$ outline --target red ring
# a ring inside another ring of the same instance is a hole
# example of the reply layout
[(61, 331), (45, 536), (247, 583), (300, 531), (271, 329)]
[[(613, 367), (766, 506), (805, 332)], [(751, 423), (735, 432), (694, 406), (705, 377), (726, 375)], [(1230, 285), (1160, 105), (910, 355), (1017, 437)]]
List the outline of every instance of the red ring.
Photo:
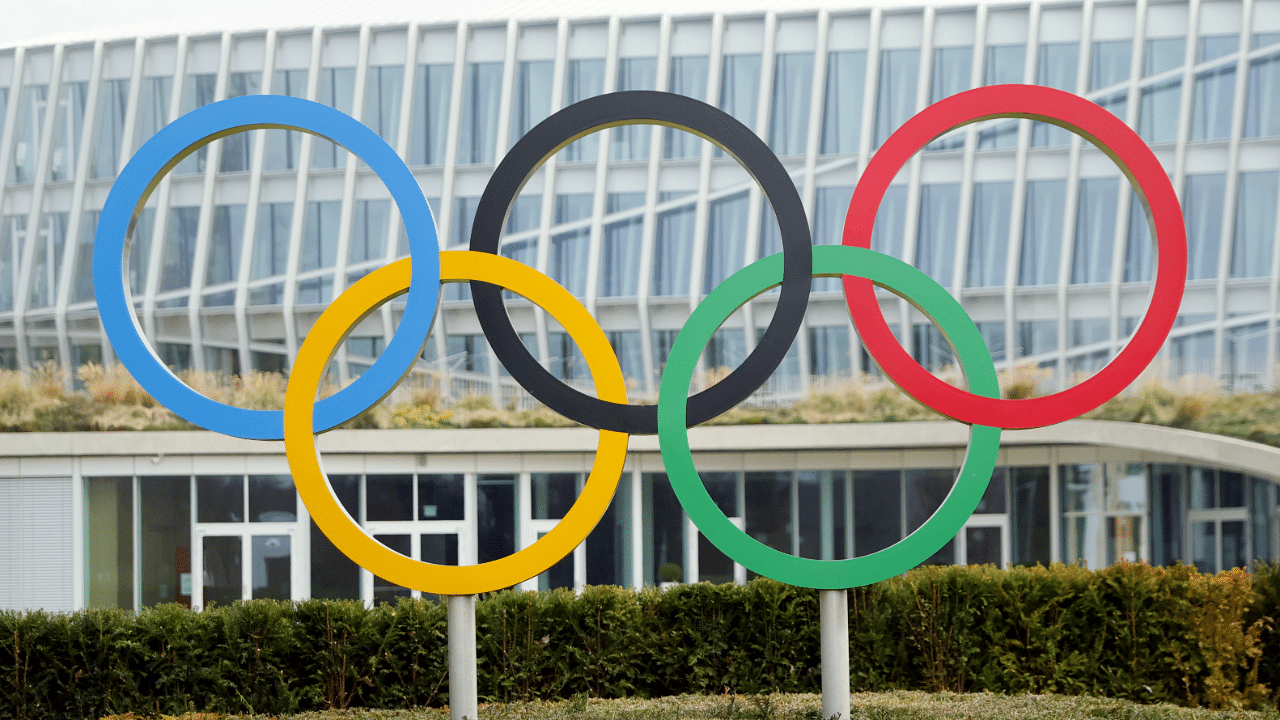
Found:
[(1046, 426), (1074, 418), (1097, 407), (1126, 388), (1156, 356), (1173, 326), (1185, 287), (1187, 263), (1186, 234), (1179, 202), (1163, 167), (1140, 137), (1107, 109), (1075, 95), (1047, 87), (1020, 85), (997, 85), (959, 93), (924, 109), (891, 135), (870, 160), (852, 196), (844, 227), (842, 244), (869, 249), (875, 217), (885, 191), (897, 173), (913, 155), (938, 136), (969, 123), (1004, 117), (1033, 119), (1056, 124), (1082, 135), (1114, 160), (1134, 186), (1156, 231), (1158, 266), (1150, 307), (1128, 344), (1098, 373), (1076, 386), (1048, 396), (1016, 400), (981, 397), (944, 383), (908, 355), (888, 326), (869, 280), (850, 276), (843, 277), (846, 300), (861, 339), (886, 375), (906, 393), (917, 399), (930, 398), (929, 407), (953, 419), (970, 424), (1014, 429)]

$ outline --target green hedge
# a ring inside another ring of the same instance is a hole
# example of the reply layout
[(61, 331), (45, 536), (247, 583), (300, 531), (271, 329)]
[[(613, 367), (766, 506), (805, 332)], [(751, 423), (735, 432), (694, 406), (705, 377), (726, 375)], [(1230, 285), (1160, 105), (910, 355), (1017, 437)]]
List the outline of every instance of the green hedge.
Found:
[[(1280, 618), (1280, 565), (1208, 576), (1188, 567), (1154, 568), (1141, 564), (1116, 566), (1097, 572), (1061, 565), (1050, 568), (932, 567), (850, 592), (851, 686), (856, 690), (908, 689), (1105, 695), (1147, 702), (1169, 701), (1190, 705), (1252, 707), (1274, 704), (1280, 681), (1280, 637), (1271, 618)], [(194, 613), (170, 604), (143, 611), (88, 610), (70, 614), (0, 612), (0, 717), (53, 718), (194, 711), (276, 713), (322, 708), (438, 706), (448, 702), (445, 611), (441, 604), (405, 601), (368, 610), (356, 602), (250, 602)], [(746, 586), (695, 584), (664, 591), (590, 587), (582, 594), (501, 592), (477, 603), (479, 690), (483, 699), (508, 701), (538, 698), (654, 696), (688, 693), (816, 692), (820, 686), (817, 593), (759, 579)]]

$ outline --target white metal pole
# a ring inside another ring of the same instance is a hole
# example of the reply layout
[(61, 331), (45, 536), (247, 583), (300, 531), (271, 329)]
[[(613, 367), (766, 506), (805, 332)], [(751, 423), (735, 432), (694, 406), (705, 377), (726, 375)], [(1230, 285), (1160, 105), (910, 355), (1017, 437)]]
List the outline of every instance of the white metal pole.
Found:
[(450, 720), (478, 720), (476, 652), (475, 594), (447, 597), (449, 694), (450, 702)]
[(849, 653), (848, 604), (847, 590), (820, 590), (820, 621), (822, 689), (822, 715), (825, 720), (848, 720), (850, 715)]

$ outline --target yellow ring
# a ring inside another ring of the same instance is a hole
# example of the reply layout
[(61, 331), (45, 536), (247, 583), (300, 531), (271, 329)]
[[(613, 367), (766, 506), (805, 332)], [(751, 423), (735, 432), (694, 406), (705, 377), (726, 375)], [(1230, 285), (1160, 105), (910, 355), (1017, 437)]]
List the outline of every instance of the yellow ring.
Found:
[[(370, 273), (342, 293), (315, 322), (298, 352), (287, 387), (284, 411), (284, 445), (297, 490), (320, 530), (348, 557), (379, 577), (408, 588), (436, 594), (467, 595), (507, 588), (542, 573), (567, 555), (586, 538), (606, 511), (618, 484), (628, 446), (629, 434), (601, 430), (594, 466), (575, 504), (553, 529), (529, 547), (501, 559), (472, 566), (445, 566), (416, 561), (391, 550), (368, 535), (337, 501), (324, 472), (312, 432), (314, 405), (325, 366), (352, 328), (383, 303), (407, 291), (410, 283), (410, 259), (403, 259)], [(533, 301), (551, 314), (575, 340), (587, 362), (601, 400), (626, 404), (625, 383), (619, 363), (601, 327), (574, 296), (550, 278), (521, 263), (497, 255), (467, 251), (448, 251), (440, 253), (442, 281), (480, 280), (505, 287)]]

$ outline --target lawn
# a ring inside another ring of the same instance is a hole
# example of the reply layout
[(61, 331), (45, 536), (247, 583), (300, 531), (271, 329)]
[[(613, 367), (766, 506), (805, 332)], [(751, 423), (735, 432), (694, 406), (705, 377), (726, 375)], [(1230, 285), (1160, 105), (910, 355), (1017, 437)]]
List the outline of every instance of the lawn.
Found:
[[(1140, 705), (1128, 701), (1086, 697), (1052, 696), (896, 692), (853, 694), (851, 717), (873, 720), (1060, 720), (1083, 718), (1111, 718), (1121, 720), (1278, 720), (1280, 716), (1275, 710), (1263, 712), (1197, 709), (1166, 705)], [(686, 696), (641, 700), (634, 699), (604, 700), (580, 698), (566, 701), (480, 705), (480, 720), (548, 720), (564, 718), (587, 720), (820, 720), (822, 699), (816, 694), (777, 694), (756, 696)], [(287, 717), (294, 720), (441, 720), (449, 715), (441, 710), (351, 710), (304, 713)], [(185, 716), (184, 720), (221, 720), (222, 715), (198, 714)]]

